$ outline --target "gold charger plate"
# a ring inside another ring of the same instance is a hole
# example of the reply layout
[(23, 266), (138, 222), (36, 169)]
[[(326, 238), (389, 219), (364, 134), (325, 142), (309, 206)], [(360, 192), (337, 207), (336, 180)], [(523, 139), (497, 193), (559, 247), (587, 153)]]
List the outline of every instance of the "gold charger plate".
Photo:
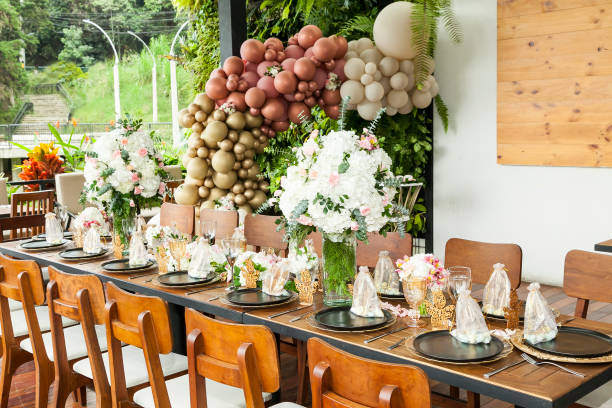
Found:
[(186, 289), (203, 287), (211, 285), (217, 283), (222, 279), (218, 276), (210, 281), (197, 284), (185, 285), (172, 285), (174, 286), (165, 285), (159, 282), (158, 277), (160, 276), (155, 276), (151, 281), (154, 285), (159, 287), (173, 289)]
[(350, 334), (355, 333), (367, 333), (374, 332), (386, 329), (394, 325), (397, 321), (397, 317), (392, 313), (393, 318), (383, 326), (378, 327), (370, 329), (360, 330), (336, 330), (320, 325), (315, 319), (313, 314), (308, 316), (307, 320), (309, 325), (317, 329), (329, 332), (338, 333)]
[(539, 359), (560, 362), (585, 364), (608, 363), (612, 363), (612, 354), (604, 356), (588, 358), (578, 358), (568, 357), (546, 353), (538, 350), (526, 344), (523, 338), (523, 330), (519, 330), (509, 339), (515, 347), (520, 350)]

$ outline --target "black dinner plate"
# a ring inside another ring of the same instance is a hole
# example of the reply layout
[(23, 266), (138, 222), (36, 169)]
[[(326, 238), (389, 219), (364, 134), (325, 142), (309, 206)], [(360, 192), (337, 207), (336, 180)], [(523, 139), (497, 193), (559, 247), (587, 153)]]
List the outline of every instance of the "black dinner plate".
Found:
[[(519, 320), (520, 322), (524, 321), (525, 305), (527, 304), (523, 301), (521, 301), (521, 309), (519, 313)], [(505, 316), (501, 316), (482, 312), (485, 317), (502, 320), (506, 321)], [(478, 302), (478, 303), (482, 311), (483, 304), (482, 300)]]
[(72, 248), (61, 252), (58, 255), (62, 258), (68, 260), (74, 260), (89, 259), (93, 258), (100, 257), (108, 253), (108, 249), (102, 248), (100, 253), (94, 254), (84, 252), (82, 248)]
[(574, 327), (563, 326), (558, 328), (558, 335), (552, 340), (535, 344), (525, 341), (526, 344), (538, 350), (551, 354), (576, 358), (589, 358), (603, 356), (612, 353), (612, 338), (605, 334), (592, 330)]
[(154, 261), (148, 260), (146, 265), (130, 266), (128, 258), (122, 258), (124, 259), (113, 260), (105, 262), (101, 265), (103, 269), (109, 272), (126, 272), (146, 269), (152, 267), (155, 263)]
[(163, 274), (158, 277), (158, 283), (168, 286), (181, 286), (198, 285), (212, 281), (214, 278), (214, 276), (208, 277), (204, 279), (200, 278), (195, 278), (188, 275), (187, 271), (179, 271)]
[(464, 343), (454, 338), (448, 330), (441, 330), (424, 333), (416, 337), (413, 342), (413, 346), (416, 351), (426, 357), (440, 361), (457, 362), (473, 362), (490, 360), (503, 351), (504, 347), (503, 341), (492, 335), (490, 343), (482, 343), (474, 344)]
[(350, 312), (350, 306), (344, 306), (342, 307), (336, 307), (325, 309), (315, 314), (314, 318), (317, 323), (327, 328), (335, 330), (352, 331), (357, 331), (374, 329), (383, 326), (393, 319), (393, 315), (386, 310), (383, 310), (384, 317), (367, 317), (359, 316)]
[[(46, 240), (46, 233), (41, 233), (43, 234), (39, 234), (33, 237), (33, 240)], [(69, 231), (64, 231), (63, 236), (66, 239), (72, 239), (73, 237), (73, 232)]]
[(40, 250), (53, 248), (58, 247), (65, 245), (68, 241), (64, 239), (59, 243), (49, 243), (44, 240), (30, 240), (21, 244), (20, 243), (20, 247), (24, 249), (36, 250)]
[(259, 306), (276, 304), (284, 302), (291, 298), (291, 294), (286, 294), (279, 296), (272, 296), (262, 292), (260, 288), (250, 288), (248, 289), (241, 289), (235, 290), (227, 294), (226, 297), (229, 302), (242, 306)]

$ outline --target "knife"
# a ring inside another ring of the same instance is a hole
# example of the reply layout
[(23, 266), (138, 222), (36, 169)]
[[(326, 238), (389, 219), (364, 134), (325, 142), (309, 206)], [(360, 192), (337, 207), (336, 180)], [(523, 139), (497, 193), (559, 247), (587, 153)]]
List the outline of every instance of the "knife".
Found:
[(364, 343), (367, 344), (374, 341), (386, 336), (406, 329), (410, 327), (408, 326), (403, 326), (405, 327), (397, 328), (377, 336), (364, 340)]
[(513, 367), (522, 363), (526, 361), (524, 360), (520, 360), (515, 362), (514, 362), (495, 370), (489, 372), (484, 374), (483, 375), (484, 378), (489, 378), (494, 375), (499, 373), (509, 368)]
[(392, 350), (398, 347), (404, 343), (409, 337), (410, 336), (405, 336), (407, 337), (404, 337), (396, 343), (386, 348), (389, 350)]
[(301, 310), (311, 307), (313, 305), (308, 305), (306, 306), (302, 306), (292, 309), (274, 314), (268, 316), (269, 320), (270, 319), (286, 314)]

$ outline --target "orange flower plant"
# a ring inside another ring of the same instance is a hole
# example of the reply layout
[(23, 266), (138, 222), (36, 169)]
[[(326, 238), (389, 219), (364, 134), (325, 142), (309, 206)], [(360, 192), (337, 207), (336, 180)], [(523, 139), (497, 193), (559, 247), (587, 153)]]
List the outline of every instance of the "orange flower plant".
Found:
[[(40, 143), (40, 145), (35, 147), (27, 154), (28, 158), (24, 160), (22, 165), (17, 167), (21, 168), (21, 173), (18, 175), (21, 180), (36, 180), (53, 178), (57, 174), (64, 172), (64, 161), (58, 154), (59, 148), (55, 148), (53, 142), (48, 143)], [(26, 191), (34, 191), (38, 189), (38, 184), (26, 185)]]

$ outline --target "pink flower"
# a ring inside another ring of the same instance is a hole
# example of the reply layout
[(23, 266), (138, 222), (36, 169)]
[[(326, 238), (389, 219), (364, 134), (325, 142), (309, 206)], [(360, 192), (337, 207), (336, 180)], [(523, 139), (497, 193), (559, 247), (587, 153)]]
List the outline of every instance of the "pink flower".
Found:
[(141, 194), (143, 190), (138, 186), (135, 186), (134, 189), (134, 193), (135, 195), (139, 195)]
[(158, 194), (163, 195), (165, 192), (166, 188), (166, 184), (163, 182), (161, 182), (158, 189)]
[(319, 134), (319, 130), (317, 129), (313, 129), (315, 130), (312, 130), (310, 134), (310, 138), (316, 138)]
[(311, 143), (306, 143), (303, 147), (302, 152), (307, 156), (311, 156), (314, 154), (315, 148), (313, 144)]
[(130, 164), (131, 165), (127, 165), (126, 168), (128, 171), (132, 171), (134, 170), (134, 166)]
[(138, 154), (139, 156), (144, 157), (148, 154), (148, 150), (147, 149), (143, 147), (138, 150)]
[(126, 146), (128, 143), (128, 139), (125, 137), (121, 139), (120, 143), (124, 146)]
[(140, 178), (139, 177), (137, 173), (132, 173), (131, 177), (131, 181), (134, 182), (138, 182)]
[(273, 195), (275, 196), (273, 197), (280, 197), (282, 194), (282, 190), (278, 189), (276, 190), (275, 191)]
[(309, 177), (313, 179), (316, 179), (318, 176), (318, 171), (314, 170), (311, 170), (309, 174)]
[(385, 193), (384, 197), (383, 195), (382, 204), (383, 206), (387, 206), (389, 203), (389, 198), (388, 193)]
[(367, 216), (371, 213), (371, 209), (370, 208), (366, 206), (362, 206), (361, 208), (360, 206), (360, 212), (363, 217)]
[(306, 169), (300, 167), (299, 170), (299, 175), (303, 177), (304, 177), (308, 174), (307, 173)]
[(309, 226), (313, 225), (312, 219), (309, 217), (303, 214), (298, 217), (297, 222), (303, 225), (307, 225)]
[(120, 150), (116, 150), (112, 153), (112, 157), (115, 159), (121, 156), (121, 154)]
[(351, 223), (351, 227), (350, 227), (352, 231), (358, 231), (359, 229), (359, 224), (357, 222), (353, 221)]
[(132, 200), (130, 200), (130, 207), (135, 207), (135, 202)]
[(339, 183), (339, 181), (340, 177), (337, 172), (332, 172), (329, 177), (328, 181), (330, 185), (335, 186)]

